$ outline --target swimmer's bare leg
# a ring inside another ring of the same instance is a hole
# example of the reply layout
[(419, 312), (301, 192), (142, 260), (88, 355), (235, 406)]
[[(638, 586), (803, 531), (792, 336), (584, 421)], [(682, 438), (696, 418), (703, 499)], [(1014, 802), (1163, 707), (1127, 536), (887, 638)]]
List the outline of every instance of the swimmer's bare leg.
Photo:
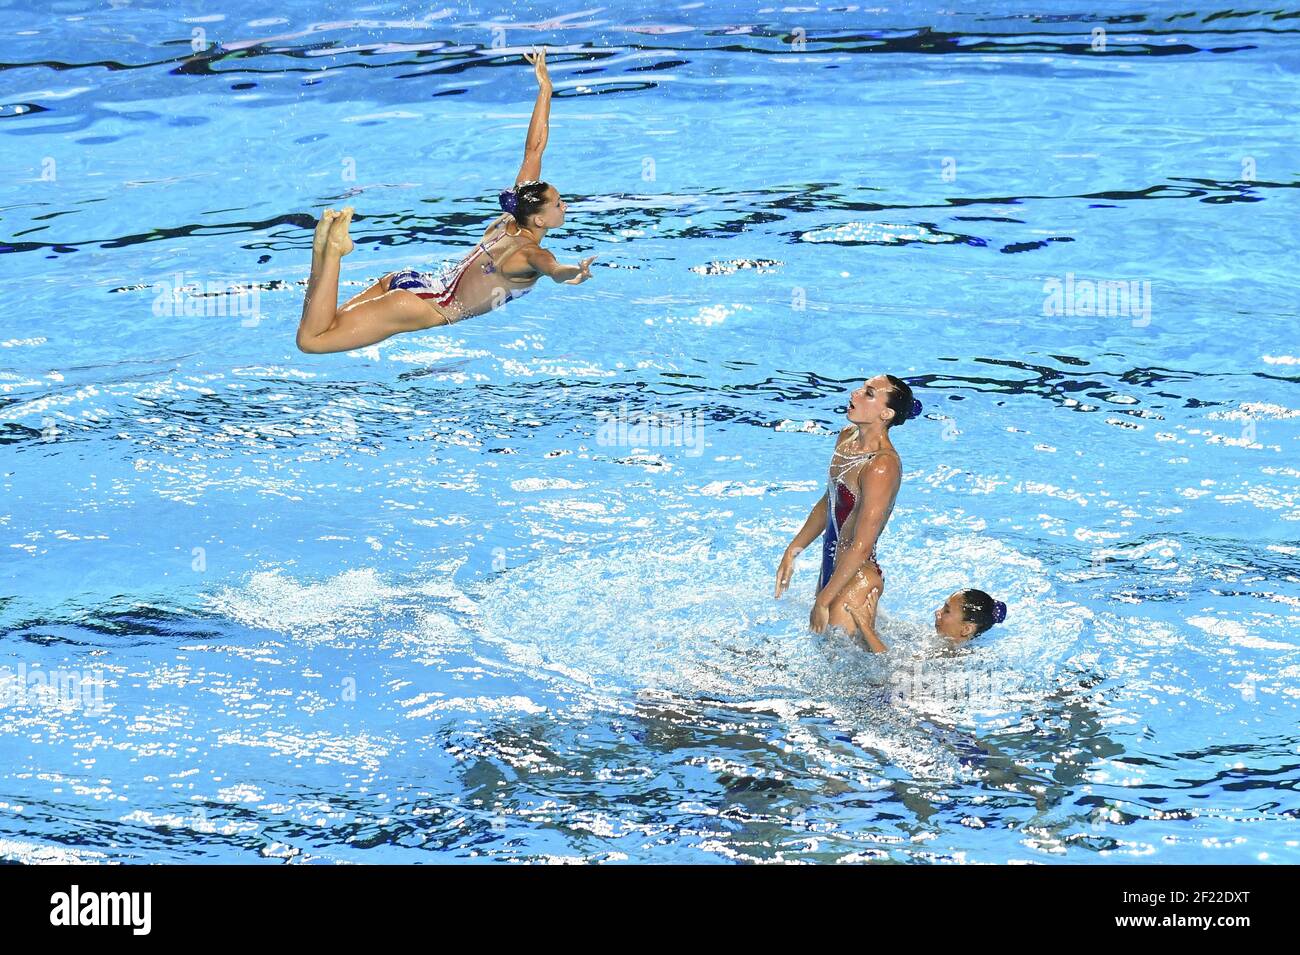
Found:
[(326, 331), (334, 322), (337, 309), (338, 280), (341, 257), (352, 250), (353, 244), (347, 233), (347, 225), (353, 210), (348, 207), (339, 212), (327, 210), (318, 223), (313, 238), (313, 260), (297, 336), (298, 347), (307, 352), (311, 342)]
[(327, 207), (315, 226), (313, 238), (311, 268), (310, 275), (314, 276), (317, 271), (325, 249), (328, 233), (333, 221), (340, 214), (335, 210)]
[(387, 282), (388, 278), (387, 272), (368, 288), (349, 299), (341, 308), (346, 309), (378, 297), (388, 291)]
[(308, 294), (318, 283), (318, 277), (327, 252), (328, 236), (334, 222), (342, 213), (333, 209), (326, 209), (314, 229), (311, 266), (308, 283)]
[(417, 331), (450, 323), (446, 315), (414, 293), (404, 289), (397, 289), (356, 305), (338, 310), (336, 323), (325, 332), (306, 343), (304, 350), (314, 353), (347, 351), (372, 345), (399, 333)]
[(346, 207), (331, 225), (318, 272), (313, 278), (298, 335), (298, 347), (306, 353), (327, 353), (347, 351), (375, 344), (401, 332), (415, 331), (449, 323), (448, 317), (433, 305), (412, 292), (400, 289), (373, 294), (376, 290), (375, 285), (342, 308), (337, 308), (337, 284), (340, 258), (353, 249), (346, 232), (353, 211)]

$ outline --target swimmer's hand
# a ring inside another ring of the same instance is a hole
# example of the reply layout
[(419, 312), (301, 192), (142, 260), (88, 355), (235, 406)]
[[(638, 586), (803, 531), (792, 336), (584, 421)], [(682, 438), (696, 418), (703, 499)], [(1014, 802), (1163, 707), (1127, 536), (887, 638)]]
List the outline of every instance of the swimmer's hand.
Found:
[(880, 593), (879, 589), (873, 588), (868, 594), (861, 609), (846, 603), (846, 609), (857, 625), (862, 634), (868, 648), (873, 652), (884, 652), (889, 648), (880, 639), (874, 628)]
[(777, 571), (774, 598), (779, 599), (788, 587), (791, 579), (795, 561), (800, 551), (791, 545), (785, 550)]
[(526, 61), (534, 67), (535, 75), (540, 89), (549, 93), (553, 90), (546, 63), (546, 54), (545, 47), (535, 48), (531, 55), (527, 53), (523, 54)]
[(829, 625), (830, 610), (829, 606), (818, 601), (814, 605), (810, 614), (809, 625), (813, 632), (819, 634), (825, 632)]
[(579, 285), (591, 278), (590, 267), (596, 256), (592, 256), (582, 260), (577, 267), (579, 271), (575, 277), (564, 281), (564, 284)]

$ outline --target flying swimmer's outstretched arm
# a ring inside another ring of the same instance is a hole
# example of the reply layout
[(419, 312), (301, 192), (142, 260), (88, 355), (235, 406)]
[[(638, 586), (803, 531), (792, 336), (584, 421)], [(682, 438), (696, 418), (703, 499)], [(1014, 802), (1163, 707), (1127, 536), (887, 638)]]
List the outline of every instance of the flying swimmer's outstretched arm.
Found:
[[(534, 67), (539, 87), (525, 143), (525, 155), (514, 184), (517, 188), (522, 183), (540, 179), (542, 157), (548, 140), (550, 99), (552, 87), (545, 61), (545, 48), (531, 54), (524, 54), (524, 58)], [(484, 239), (512, 218), (511, 213), (505, 212), (500, 215), (487, 226), (483, 235)]]
[(541, 48), (532, 54), (525, 54), (525, 59), (533, 66), (539, 87), (526, 138), (524, 159), (515, 180), (516, 186), (523, 182), (541, 179), (541, 161), (548, 140), (550, 103), (552, 92), (552, 85), (547, 68), (545, 48)]
[(536, 271), (551, 278), (554, 282), (575, 285), (582, 284), (591, 278), (590, 267), (596, 256), (592, 256), (582, 259), (578, 265), (565, 265), (558, 262), (552, 253), (535, 245), (525, 247), (522, 253), (530, 267)]

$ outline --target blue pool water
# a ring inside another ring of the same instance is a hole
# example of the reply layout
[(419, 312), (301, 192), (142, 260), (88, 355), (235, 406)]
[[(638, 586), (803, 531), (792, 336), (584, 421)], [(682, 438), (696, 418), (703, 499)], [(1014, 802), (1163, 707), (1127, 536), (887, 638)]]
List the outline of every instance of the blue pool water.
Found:
[[(3, 24), (0, 339), (0, 858), (28, 860), (259, 862), (1297, 862), (1300, 663), (1300, 354), (1293, 276), (1300, 210), (1293, 112), (1300, 95), (1299, 10), (1250, 15), (1176, 4), (1107, 3), (1105, 14), (1003, 0), (944, 13), (939, 6), (616, 5), (180, 4), (165, 12), (71, 1), (8, 10)], [(326, 206), (354, 205), (356, 251), (343, 261), (343, 299), (396, 267), (433, 267), (475, 241), (517, 168), (534, 86), (519, 51), (546, 42), (556, 89), (544, 174), (570, 202), (568, 225), (546, 239), (563, 262), (598, 254), (592, 282), (552, 286), (485, 317), (343, 355), (303, 355), (293, 347), (315, 219)], [(776, 562), (819, 493), (847, 391), (878, 371), (915, 381), (926, 415), (895, 432), (904, 485), (881, 547), (883, 657), (807, 630), (817, 547), (802, 557), (789, 595), (772, 599)], [(969, 584), (1008, 602), (1009, 618), (958, 656), (935, 655), (928, 620), (948, 592)], [(1078, 291), (1100, 280), (1135, 294), (1088, 310)], [(256, 311), (217, 310), (230, 284), (256, 290)]]

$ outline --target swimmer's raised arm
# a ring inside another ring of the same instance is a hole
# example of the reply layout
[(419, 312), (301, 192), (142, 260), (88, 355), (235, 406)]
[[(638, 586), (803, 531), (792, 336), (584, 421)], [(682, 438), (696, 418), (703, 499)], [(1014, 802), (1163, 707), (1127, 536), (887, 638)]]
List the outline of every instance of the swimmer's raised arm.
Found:
[(846, 604), (846, 609), (856, 624), (868, 648), (873, 652), (886, 652), (888, 648), (879, 637), (874, 627), (880, 591), (873, 588), (868, 595), (862, 607), (858, 608), (850, 604)]
[(824, 533), (827, 523), (827, 503), (825, 494), (821, 494), (802, 526), (786, 549), (778, 568), (775, 592), (774, 596), (779, 599), (788, 586), (791, 578), (795, 560), (798, 554)]
[(861, 513), (857, 517), (852, 540), (841, 553), (830, 579), (817, 596), (810, 620), (813, 631), (821, 633), (828, 624), (831, 604), (851, 581), (873, 552), (879, 535), (884, 526), (901, 482), (900, 466), (897, 457), (891, 455), (878, 458), (860, 470), (858, 477), (858, 489)]
[(558, 262), (553, 254), (537, 245), (530, 245), (521, 252), (532, 269), (552, 278), (554, 282), (579, 285), (591, 278), (590, 267), (596, 256), (591, 256), (584, 259), (577, 265), (564, 265)]
[(544, 47), (532, 54), (524, 54), (524, 59), (533, 66), (539, 87), (525, 143), (525, 156), (515, 181), (516, 186), (525, 181), (540, 180), (542, 156), (548, 140), (549, 130), (549, 112), (552, 86), (545, 60), (546, 54)]

